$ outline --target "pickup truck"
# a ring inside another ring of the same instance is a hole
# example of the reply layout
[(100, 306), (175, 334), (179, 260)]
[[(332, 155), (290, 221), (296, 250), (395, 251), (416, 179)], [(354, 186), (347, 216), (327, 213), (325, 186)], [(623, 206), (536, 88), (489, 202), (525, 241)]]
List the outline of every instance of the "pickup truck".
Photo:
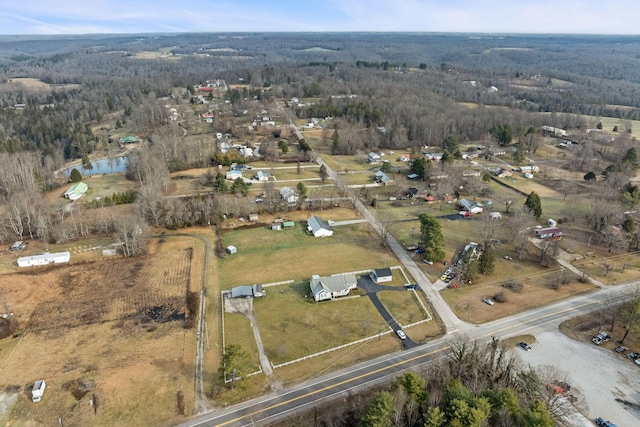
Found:
[(601, 418), (597, 418), (595, 421), (595, 424), (600, 427), (617, 427), (617, 425), (609, 421), (605, 421), (605, 420)]

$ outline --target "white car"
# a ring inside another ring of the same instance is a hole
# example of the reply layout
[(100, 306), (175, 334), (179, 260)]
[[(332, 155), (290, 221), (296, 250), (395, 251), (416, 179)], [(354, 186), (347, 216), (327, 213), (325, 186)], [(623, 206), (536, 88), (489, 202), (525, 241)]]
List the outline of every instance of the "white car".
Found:
[(481, 300), (485, 303), (491, 306), (495, 305), (494, 304), (494, 301), (491, 299), (487, 297), (485, 297)]
[(400, 329), (396, 331), (396, 333), (401, 340), (405, 340), (407, 337), (403, 330)]

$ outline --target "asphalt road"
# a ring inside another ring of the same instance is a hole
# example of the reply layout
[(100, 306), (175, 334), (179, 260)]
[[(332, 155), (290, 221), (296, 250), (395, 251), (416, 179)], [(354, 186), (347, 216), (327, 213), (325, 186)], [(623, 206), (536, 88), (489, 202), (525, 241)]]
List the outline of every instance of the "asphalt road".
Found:
[(632, 295), (637, 282), (583, 295), (481, 325), (468, 325), (456, 334), (450, 334), (445, 337), (417, 347), (362, 363), (298, 385), (291, 389), (278, 391), (217, 412), (201, 415), (181, 425), (181, 427), (228, 426), (250, 426), (260, 422), (267, 424), (287, 417), (291, 415), (358, 392), (377, 384), (385, 383), (405, 371), (430, 362), (446, 355), (450, 341), (461, 338), (484, 339), (494, 336), (503, 338), (526, 333), (540, 333), (544, 331), (556, 331), (559, 322), (596, 310), (607, 304), (613, 304), (628, 298)]

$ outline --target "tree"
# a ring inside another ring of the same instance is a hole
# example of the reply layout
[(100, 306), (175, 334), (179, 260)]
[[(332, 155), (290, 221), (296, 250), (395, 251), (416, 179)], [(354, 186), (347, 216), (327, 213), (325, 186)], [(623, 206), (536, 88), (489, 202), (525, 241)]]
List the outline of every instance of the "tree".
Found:
[(332, 141), (331, 154), (339, 154), (340, 150), (340, 138), (338, 132), (336, 128), (332, 137)]
[(542, 214), (541, 200), (538, 194), (534, 191), (532, 191), (527, 198), (524, 204), (525, 208), (538, 220)]
[(114, 221), (115, 233), (116, 237), (120, 242), (120, 249), (126, 258), (132, 257), (146, 252), (147, 236), (147, 228), (142, 217), (132, 214), (120, 216)]
[(281, 150), (283, 154), (287, 154), (288, 152), (288, 145), (286, 140), (281, 140), (278, 142), (278, 146)]
[(222, 193), (226, 193), (228, 190), (226, 180), (224, 176), (220, 171), (216, 175), (213, 185), (213, 189), (217, 192)]
[(301, 207), (302, 204), (305, 200), (307, 196), (307, 189), (304, 183), (303, 182), (299, 182), (296, 186), (296, 190), (298, 197), (298, 202)]
[(485, 172), (482, 176), (482, 181), (486, 183), (492, 182), (491, 181), (491, 176), (490, 172)]
[(248, 187), (243, 178), (239, 177), (233, 182), (230, 191), (234, 194), (240, 193), (244, 196), (246, 196), (248, 192)]
[(487, 245), (479, 258), (479, 269), (482, 274), (489, 274), (493, 272), (495, 267), (495, 253), (493, 248), (491, 245)]
[(230, 388), (234, 388), (236, 381), (241, 380), (252, 370), (252, 365), (250, 355), (237, 344), (232, 344), (225, 347), (221, 365), (219, 369), (219, 372), (222, 378), (225, 383), (230, 383)]
[(374, 395), (365, 414), (362, 419), (360, 425), (363, 427), (392, 427), (393, 425), (391, 417), (394, 406), (394, 399), (392, 394), (386, 391), (380, 391)]
[(618, 126), (616, 125), (615, 125), (612, 130), (614, 132), (618, 132), (619, 130)]
[(514, 162), (518, 163), (522, 163), (525, 159), (526, 158), (525, 153), (524, 145), (521, 141), (517, 146), (516, 150), (512, 155)]
[(425, 70), (427, 68), (427, 64), (425, 63), (420, 63), (418, 68), (421, 70)]
[(490, 130), (490, 133), (497, 142), (501, 145), (507, 145), (511, 143), (512, 138), (512, 134), (511, 125), (508, 123), (495, 124)]
[(637, 169), (639, 165), (637, 149), (634, 147), (630, 147), (626, 152), (622, 160), (622, 163), (628, 165), (634, 169)]
[(451, 136), (447, 136), (443, 141), (443, 149), (447, 151), (456, 157), (460, 157), (460, 151), (459, 144), (455, 137)]
[(328, 172), (326, 167), (323, 163), (320, 167), (319, 171), (322, 183), (323, 181), (323, 184), (328, 176)]
[(78, 169), (74, 168), (71, 170), (70, 177), (70, 181), (76, 183), (74, 182), (78, 182), (82, 180), (82, 176)]
[(446, 164), (452, 164), (454, 160), (454, 157), (449, 151), (445, 150), (444, 151), (441, 159), (441, 163), (444, 170), (445, 163)]
[(601, 121), (597, 123), (596, 128), (596, 129), (601, 130), (603, 129), (603, 125)]
[(427, 160), (422, 156), (418, 156), (411, 160), (410, 165), (410, 173), (417, 175), (421, 179), (425, 179), (426, 168), (427, 164)]
[(591, 171), (588, 172), (588, 173), (584, 175), (583, 179), (588, 182), (595, 182), (597, 178), (595, 173)]
[(437, 219), (427, 214), (421, 214), (419, 218), (421, 226), (421, 241), (422, 245), (425, 250), (425, 258), (435, 262), (444, 260), (445, 255), (443, 249), (443, 238), (440, 224)]

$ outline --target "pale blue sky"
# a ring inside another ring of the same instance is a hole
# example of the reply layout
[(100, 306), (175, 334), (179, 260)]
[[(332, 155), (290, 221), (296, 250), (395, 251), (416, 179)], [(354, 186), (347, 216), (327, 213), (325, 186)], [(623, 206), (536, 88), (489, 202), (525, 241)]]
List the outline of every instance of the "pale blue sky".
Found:
[(96, 33), (296, 31), (414, 31), (437, 32), (547, 33), (640, 34), (640, 1), (634, 0), (200, 0), (0, 0), (0, 34), (73, 34)]

